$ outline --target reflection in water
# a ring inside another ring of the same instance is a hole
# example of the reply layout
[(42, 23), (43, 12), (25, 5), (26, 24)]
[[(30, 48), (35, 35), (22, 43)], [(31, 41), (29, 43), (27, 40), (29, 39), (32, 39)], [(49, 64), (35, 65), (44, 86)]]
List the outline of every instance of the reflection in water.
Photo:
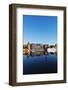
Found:
[(56, 54), (52, 54), (40, 55), (35, 55), (31, 54), (33, 55), (24, 55), (23, 58), (23, 73), (24, 75), (33, 74), (39, 74), (52, 73), (57, 73), (57, 55)]

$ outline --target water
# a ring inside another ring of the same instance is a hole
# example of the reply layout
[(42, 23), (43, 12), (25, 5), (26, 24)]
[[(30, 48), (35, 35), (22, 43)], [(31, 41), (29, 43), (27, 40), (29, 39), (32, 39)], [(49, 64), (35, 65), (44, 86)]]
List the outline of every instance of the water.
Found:
[(57, 55), (55, 54), (47, 54), (49, 55), (35, 56), (25, 56), (24, 54), (23, 59), (23, 73), (24, 75), (33, 74), (40, 74), (53, 73), (57, 73)]

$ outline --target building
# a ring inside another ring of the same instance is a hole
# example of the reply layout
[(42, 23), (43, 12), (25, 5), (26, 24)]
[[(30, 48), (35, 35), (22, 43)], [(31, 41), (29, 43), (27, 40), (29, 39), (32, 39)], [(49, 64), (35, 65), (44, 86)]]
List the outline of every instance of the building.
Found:
[(47, 50), (48, 53), (57, 53), (57, 45), (51, 45)]
[[(29, 43), (28, 41), (27, 45), (24, 45), (23, 54), (30, 55), (44, 55), (50, 53), (56, 53), (57, 51), (57, 45), (51, 45), (45, 44), (41, 44)], [(26, 46), (27, 46), (27, 47), (26, 48)]]

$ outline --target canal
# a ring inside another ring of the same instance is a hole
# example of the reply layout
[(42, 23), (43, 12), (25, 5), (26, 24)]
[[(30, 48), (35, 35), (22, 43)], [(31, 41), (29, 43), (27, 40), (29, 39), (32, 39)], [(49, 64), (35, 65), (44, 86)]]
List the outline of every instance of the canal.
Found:
[(23, 55), (23, 73), (24, 75), (35, 74), (45, 74), (49, 73), (47, 74), (52, 73), (57, 73), (57, 55), (55, 54), (46, 54), (48, 55), (43, 55), (37, 56), (33, 55), (35, 56), (31, 56)]

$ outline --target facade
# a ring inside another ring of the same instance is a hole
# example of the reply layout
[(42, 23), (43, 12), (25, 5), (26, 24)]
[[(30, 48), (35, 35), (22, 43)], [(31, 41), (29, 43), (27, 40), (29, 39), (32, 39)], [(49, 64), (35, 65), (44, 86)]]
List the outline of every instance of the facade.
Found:
[(44, 49), (42, 44), (31, 44), (31, 49), (32, 55), (43, 55)]

